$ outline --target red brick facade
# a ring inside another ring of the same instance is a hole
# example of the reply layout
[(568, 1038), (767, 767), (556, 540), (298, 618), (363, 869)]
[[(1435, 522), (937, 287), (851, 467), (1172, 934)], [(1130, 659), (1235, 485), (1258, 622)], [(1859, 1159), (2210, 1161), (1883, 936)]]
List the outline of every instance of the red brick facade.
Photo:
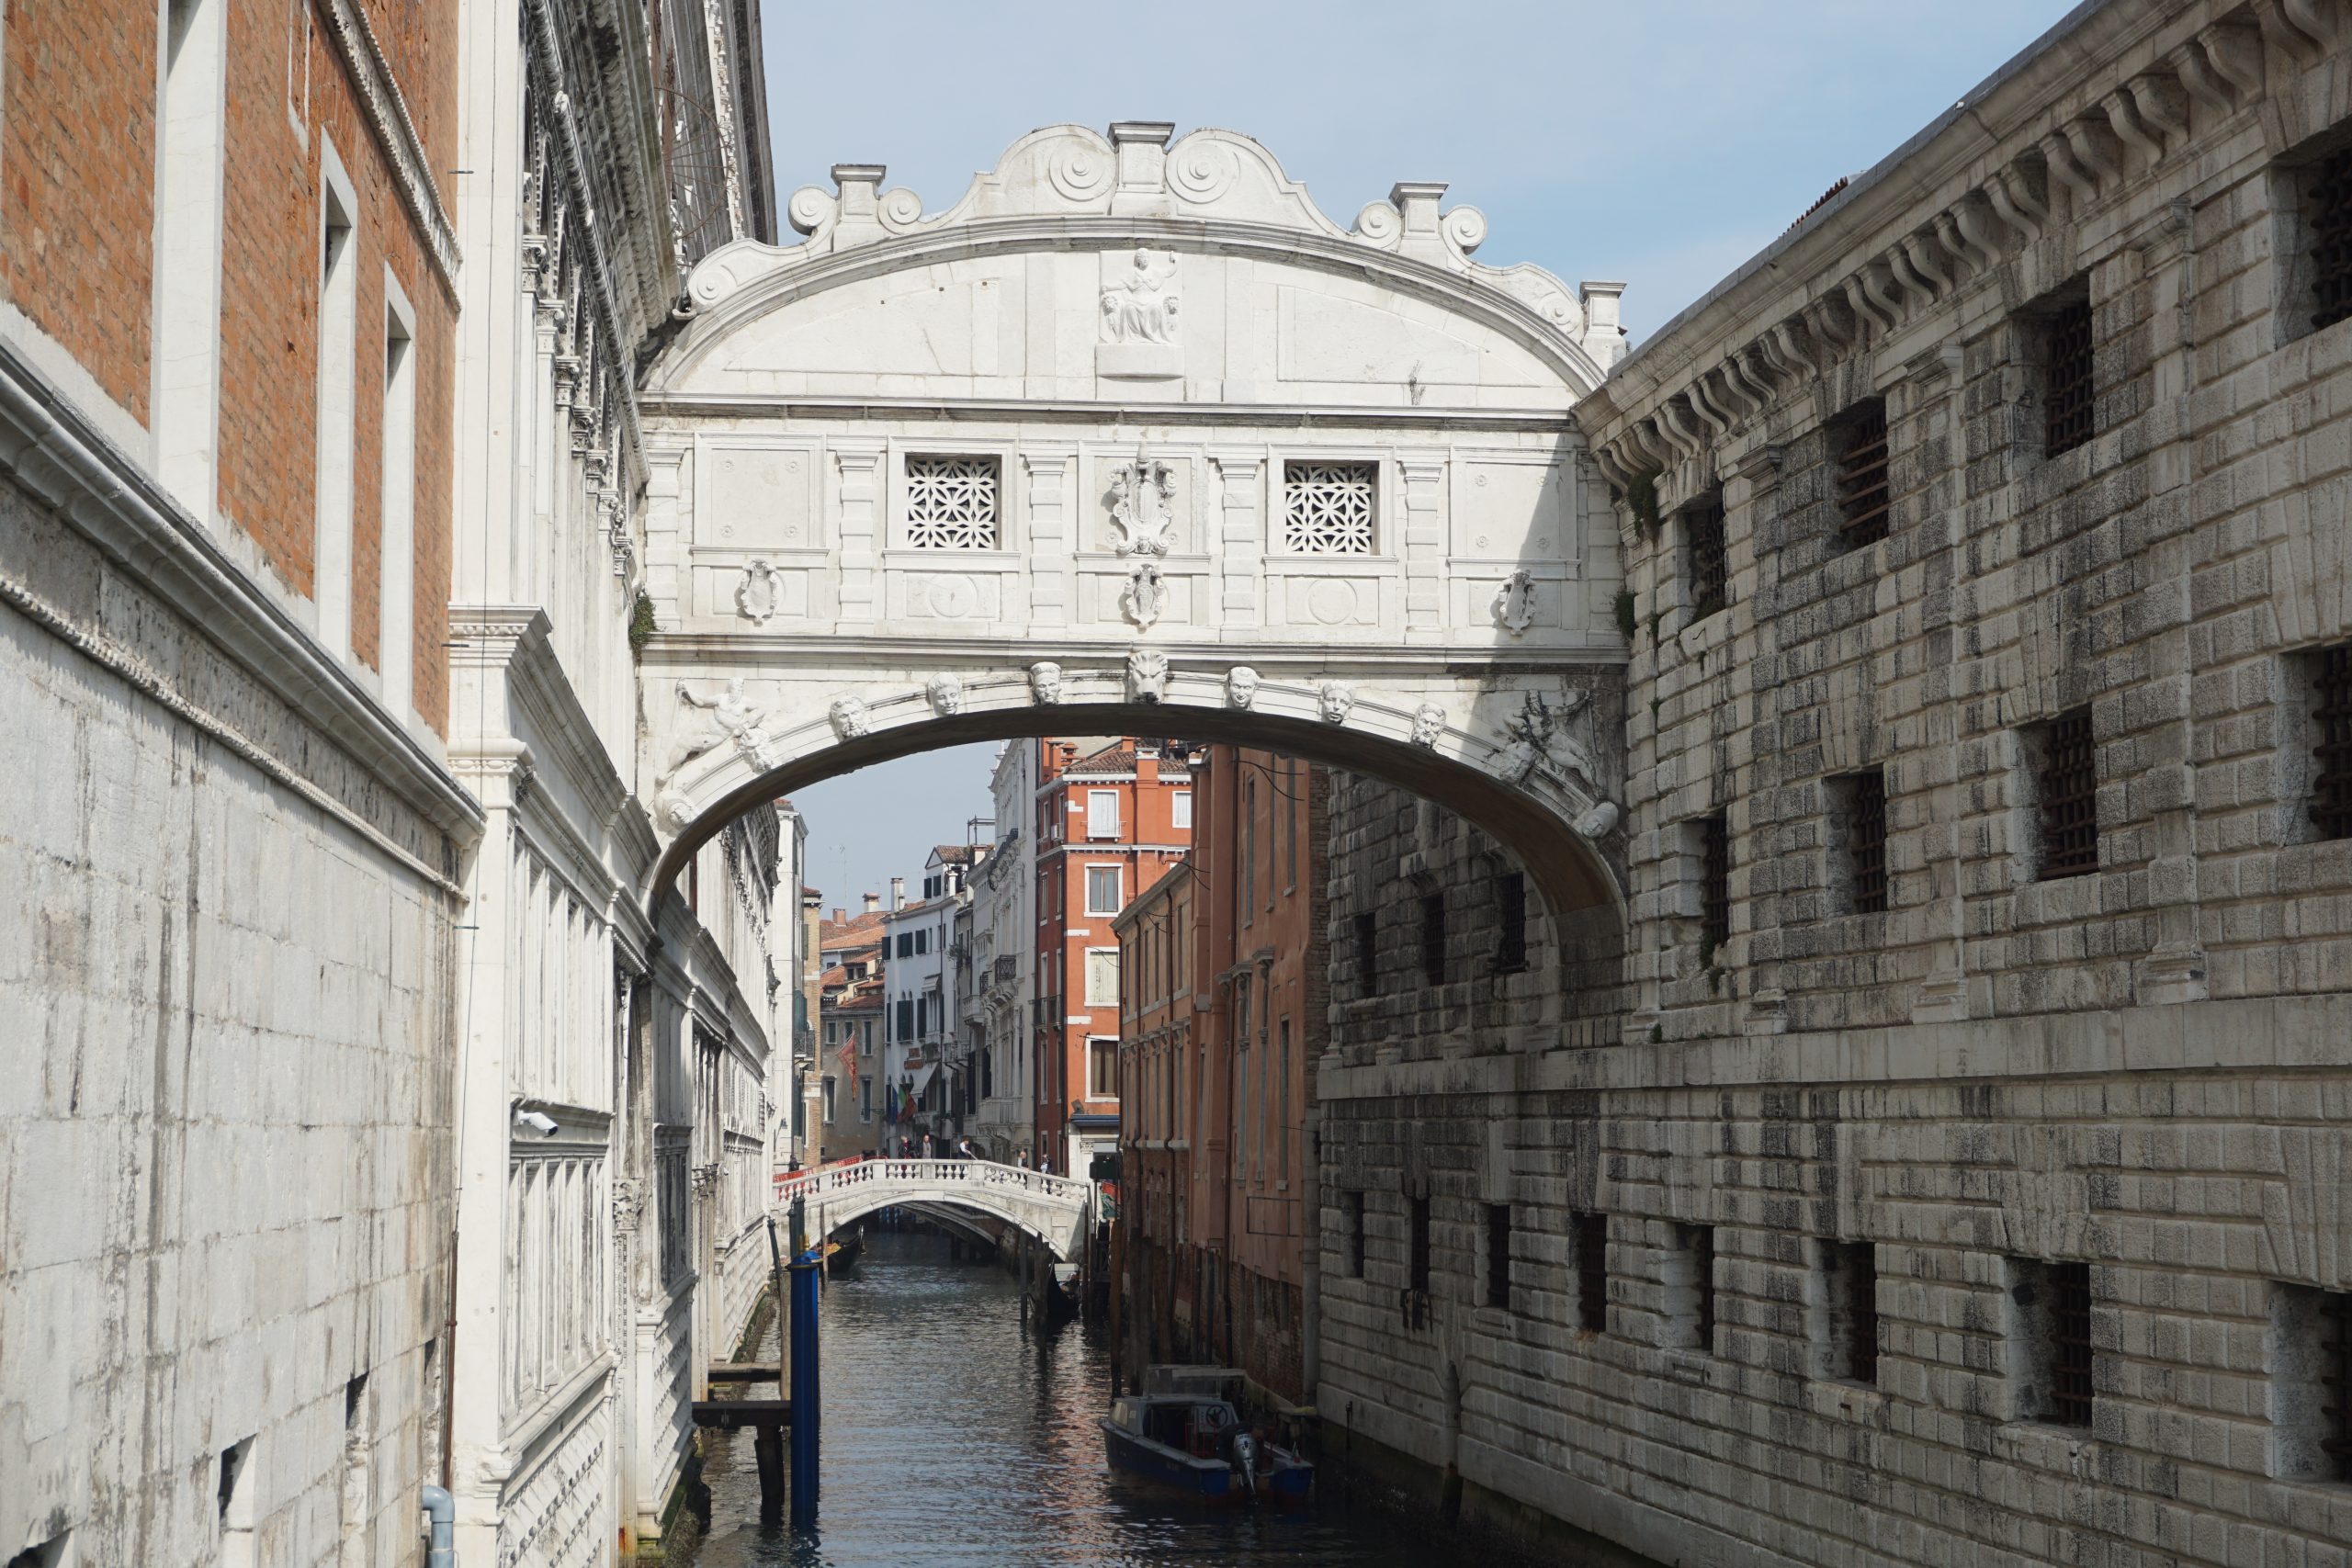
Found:
[[(386, 272), (397, 278), (415, 314), (413, 705), (430, 724), (445, 728), (456, 298), (442, 278), (321, 11), (278, 0), (224, 0), (226, 15), (217, 509), (291, 590), (313, 594), (322, 207), (322, 145), (330, 141), (358, 197), (351, 628), (354, 654), (371, 669), (379, 664)], [(0, 293), (87, 370), (106, 394), (136, 419), (151, 423), (161, 26), (154, 0), (8, 0), (6, 85), (0, 114)], [(456, 133), (457, 0), (374, 0), (368, 7), (402, 101), (437, 179), (447, 181)]]

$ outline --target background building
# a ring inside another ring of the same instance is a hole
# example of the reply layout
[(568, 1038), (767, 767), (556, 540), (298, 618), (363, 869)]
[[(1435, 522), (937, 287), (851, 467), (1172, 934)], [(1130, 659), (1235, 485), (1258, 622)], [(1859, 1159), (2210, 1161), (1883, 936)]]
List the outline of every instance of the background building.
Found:
[(819, 1075), (820, 1086), (821, 1141), (814, 1164), (879, 1151), (885, 1129), (879, 1119), (884, 1100), (882, 1057), (877, 1052), (883, 1036), (888, 968), (884, 947), (884, 914), (879, 895), (866, 894), (864, 911), (853, 917), (837, 908), (819, 928), (820, 1007)]
[(1309, 1274), (1321, 1261), (1308, 1247), (1317, 1207), (1317, 1173), (1308, 1160), (1317, 1062), (1327, 1042), (1325, 868), (1327, 854), (1326, 771), (1275, 753), (1216, 744), (1193, 752), (1187, 766), (1193, 803), (1191, 854), (1117, 917), (1122, 984), (1121, 1220), (1127, 1298), (1122, 1324), (1135, 1361), (1207, 1359), (1241, 1368), (1261, 1393), (1295, 1405), (1312, 1402)]
[(1190, 843), (1192, 789), (1179, 752), (1166, 757), (1160, 740), (1121, 739), (1085, 753), (1075, 740), (1049, 739), (1037, 742), (1040, 779), (1029, 818), (1035, 824), (1037, 1077), (1035, 1121), (1040, 1164), (1064, 1174), (1087, 1175), (1092, 1155), (1116, 1149), (1118, 1130), (1119, 949), (1111, 920), (1134, 895), (1150, 887)]

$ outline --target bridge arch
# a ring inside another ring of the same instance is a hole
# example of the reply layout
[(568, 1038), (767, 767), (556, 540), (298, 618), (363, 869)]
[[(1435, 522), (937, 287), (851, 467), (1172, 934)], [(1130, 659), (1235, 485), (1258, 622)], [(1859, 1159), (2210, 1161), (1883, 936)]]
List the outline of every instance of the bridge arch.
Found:
[(1552, 916), (1621, 909), (1624, 638), (1617, 516), (1573, 413), (1621, 351), (1613, 284), (1566, 285), (1541, 268), (1476, 262), (1486, 220), (1431, 184), (1401, 183), (1344, 226), (1324, 214), (1264, 147), (1237, 133), (1122, 121), (1107, 131), (1053, 126), (1021, 138), (946, 210), (932, 214), (872, 165), (842, 164), (789, 204), (801, 245), (732, 244), (696, 266), (684, 320), (641, 391), (648, 477), (645, 591), (655, 630), (639, 653), (640, 783), (666, 846), (644, 895), (658, 899), (691, 850), (740, 808), (840, 773), (944, 745), (1050, 734), (1130, 734), (1257, 745), (1391, 781), (1453, 809), (1523, 858)]
[(884, 1208), (956, 1209), (1001, 1221), (1030, 1235), (1062, 1263), (1076, 1261), (1094, 1218), (1093, 1185), (1082, 1179), (979, 1161), (883, 1158), (826, 1168), (781, 1181), (775, 1195), (780, 1208), (803, 1201), (809, 1235), (825, 1238)]

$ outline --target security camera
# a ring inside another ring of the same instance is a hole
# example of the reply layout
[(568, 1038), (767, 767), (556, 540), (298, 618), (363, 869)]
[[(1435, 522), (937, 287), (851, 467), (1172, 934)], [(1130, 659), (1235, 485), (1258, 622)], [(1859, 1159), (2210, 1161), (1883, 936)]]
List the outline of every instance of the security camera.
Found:
[(553, 1137), (560, 1129), (558, 1122), (540, 1111), (517, 1108), (514, 1119), (519, 1127), (537, 1134), (543, 1137)]

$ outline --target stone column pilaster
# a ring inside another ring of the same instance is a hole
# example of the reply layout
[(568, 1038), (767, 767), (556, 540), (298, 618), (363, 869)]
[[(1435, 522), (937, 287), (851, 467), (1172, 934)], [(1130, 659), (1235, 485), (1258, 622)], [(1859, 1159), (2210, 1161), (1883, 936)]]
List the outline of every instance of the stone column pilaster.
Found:
[(869, 626), (875, 621), (880, 573), (879, 554), (888, 486), (880, 466), (887, 448), (881, 442), (835, 441), (830, 444), (838, 472), (838, 514), (836, 520), (839, 567), (838, 615), (842, 624)]
[[(1918, 522), (1923, 562), (1934, 562), (1933, 548), (1941, 547), (1941, 592), (1931, 591), (1923, 598), (1927, 631), (1943, 631), (1944, 661), (1929, 674), (1928, 696), (1920, 712), (1926, 744), (1910, 749), (1907, 766), (1934, 772), (1901, 774), (1887, 779), (1890, 845), (1912, 814), (1918, 812), (1920, 859), (1928, 879), (1922, 911), (1929, 968), (1916, 992), (1910, 1018), (1917, 1023), (1960, 1021), (1971, 1016), (1966, 943), (1965, 818), (1969, 811), (1968, 791), (1959, 773), (1963, 718), (1959, 668), (1969, 642), (1963, 625), (1973, 614), (1965, 538), (1965, 432), (1958, 347), (1949, 344), (1912, 359), (1900, 412), (1920, 431), (1917, 446), (1941, 437), (1945, 457), (1928, 486)], [(1901, 862), (1889, 852), (1890, 915), (1905, 908), (1894, 897)]]
[(1406, 589), (1406, 621), (1408, 636), (1442, 637), (1444, 620), (1444, 460), (1438, 457), (1400, 458), (1397, 465), (1402, 481), (1401, 535)]
[(1030, 623), (1033, 628), (1063, 627), (1070, 622), (1069, 607), (1077, 545), (1069, 504), (1068, 478), (1072, 458), (1069, 453), (1023, 453), (1027, 478), (1026, 563)]
[(1255, 452), (1210, 453), (1219, 476), (1218, 577), (1216, 626), (1221, 629), (1250, 629), (1262, 625), (1262, 565), (1265, 545), (1265, 526), (1261, 511), (1265, 458)]

